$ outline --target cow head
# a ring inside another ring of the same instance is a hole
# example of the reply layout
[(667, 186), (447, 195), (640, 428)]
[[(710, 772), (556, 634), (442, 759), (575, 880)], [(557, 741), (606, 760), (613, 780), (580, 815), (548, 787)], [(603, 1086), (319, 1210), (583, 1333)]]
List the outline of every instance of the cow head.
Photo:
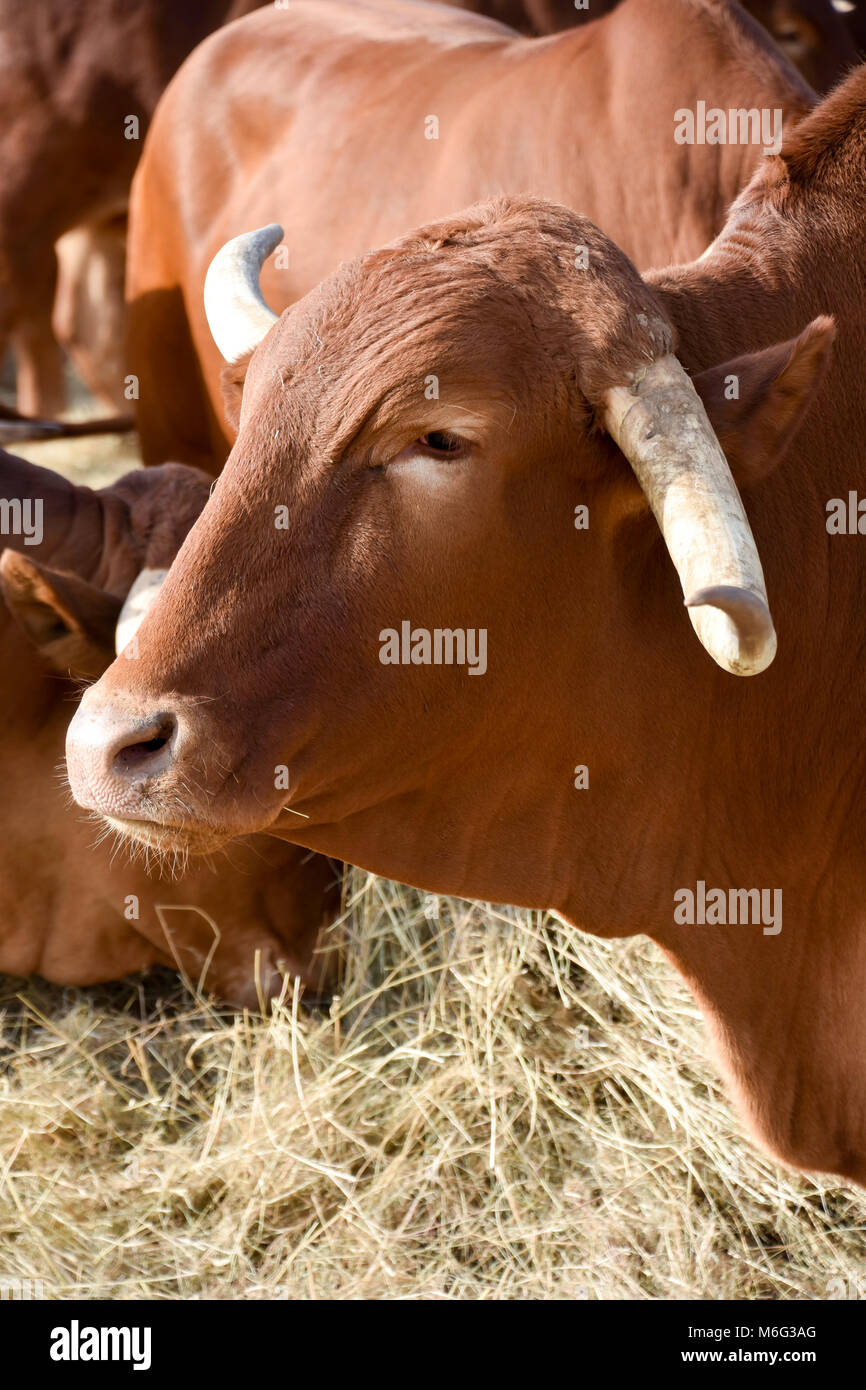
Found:
[(653, 690), (689, 703), (719, 675), (689, 629), (725, 671), (755, 677), (772, 659), (775, 640), (756, 549), (738, 492), (698, 394), (704, 389), (735, 476), (750, 482), (783, 451), (821, 374), (833, 330), (828, 323), (738, 363), (739, 399), (726, 401), (724, 363), (692, 384), (675, 359), (672, 329), (655, 295), (616, 247), (586, 220), (554, 205), (519, 198), (483, 205), (349, 265), (275, 322), (257, 290), (257, 267), (279, 235), (272, 229), (230, 246), (210, 274), (207, 296), (214, 333), (226, 357), (230, 409), (242, 392), (237, 443), (212, 496), (137, 635), (137, 641), (86, 694), (68, 734), (68, 767), (75, 798), (146, 844), (206, 850), (242, 833), (265, 829), (440, 891), (557, 905), (565, 866), (521, 860), (521, 844), (560, 837), (574, 763), (593, 765), (607, 790), (575, 829), (574, 852), (593, 856), (653, 735)]
[(0, 553), (0, 661), (4, 674), (0, 692), (0, 746), (6, 802), (14, 811), (5, 824), (0, 879), (0, 970), (17, 974), (38, 972), (55, 981), (81, 984), (117, 977), (158, 963), (173, 964), (230, 1003), (252, 1007), (283, 988), (284, 972), (299, 976), (315, 991), (327, 988), (339, 965), (335, 954), (315, 953), (319, 928), (339, 910), (339, 887), (328, 861), (272, 840), (238, 844), (222, 864), (202, 864), (173, 884), (97, 842), (100, 830), (74, 809), (56, 775), (67, 727), (82, 680), (99, 675), (114, 659), (117, 628), (134, 631), (138, 598), (147, 599), (154, 575), (164, 571), (207, 498), (212, 480), (193, 469), (173, 464), (132, 473), (99, 492), (72, 484), (56, 474), (0, 452), (0, 489), (7, 522), (25, 520), (26, 526), (7, 526), (9, 546)]
[(744, 6), (771, 34), (782, 51), (802, 72), (817, 92), (826, 92), (843, 77), (846, 71), (857, 62), (857, 53), (843, 15), (837, 12), (832, 0), (745, 0)]

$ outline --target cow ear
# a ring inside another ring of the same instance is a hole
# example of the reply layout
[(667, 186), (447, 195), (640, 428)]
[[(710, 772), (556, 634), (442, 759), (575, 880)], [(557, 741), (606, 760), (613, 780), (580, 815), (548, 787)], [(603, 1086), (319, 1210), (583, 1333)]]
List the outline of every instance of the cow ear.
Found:
[(237, 433), (239, 421), (244, 382), (252, 353), (245, 354), (237, 361), (226, 365), (222, 370), (221, 381), (224, 403), (224, 412), (227, 423)]
[(21, 553), (6, 549), (0, 557), (0, 589), (10, 611), (50, 667), (59, 673), (92, 676), (100, 676), (114, 658), (114, 633), (122, 601), (73, 575), (51, 570)]
[(737, 358), (704, 371), (692, 378), (739, 487), (748, 487), (770, 474), (785, 454), (817, 392), (829, 367), (836, 330), (833, 319), (823, 316), (815, 319), (798, 337)]

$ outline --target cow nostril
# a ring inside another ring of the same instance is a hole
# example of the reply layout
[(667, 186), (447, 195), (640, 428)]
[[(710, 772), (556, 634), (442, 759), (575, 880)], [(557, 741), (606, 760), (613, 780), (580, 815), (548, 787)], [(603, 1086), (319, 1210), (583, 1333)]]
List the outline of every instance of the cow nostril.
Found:
[(114, 761), (115, 771), (122, 776), (131, 774), (154, 773), (161, 770), (169, 762), (171, 740), (176, 728), (176, 721), (171, 715), (157, 717), (147, 729), (143, 730), (148, 736), (124, 743), (115, 754)]
[(151, 754), (157, 752), (167, 744), (168, 739), (164, 737), (158, 737), (129, 746), (122, 750), (120, 756), (123, 761), (127, 763), (144, 760)]

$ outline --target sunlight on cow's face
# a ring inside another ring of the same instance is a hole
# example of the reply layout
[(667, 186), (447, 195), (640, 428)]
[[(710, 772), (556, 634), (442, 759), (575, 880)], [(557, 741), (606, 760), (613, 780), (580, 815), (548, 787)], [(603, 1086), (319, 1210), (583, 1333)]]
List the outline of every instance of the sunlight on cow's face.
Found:
[[(246, 372), (237, 446), (136, 640), (82, 701), (67, 741), (70, 783), (78, 801), (149, 844), (205, 850), (261, 828), (435, 889), (521, 901), (520, 883), (502, 854), (503, 833), (517, 844), (541, 815), (557, 818), (577, 764), (593, 764), (614, 794), (649, 741), (643, 682), (669, 690), (692, 679), (692, 661), (672, 635), (670, 617), (681, 608), (675, 573), (700, 642), (723, 669), (741, 677), (760, 673), (773, 659), (776, 641), (757, 550), (737, 489), (694, 385), (672, 352), (671, 331), (653, 292), (596, 227), (553, 203), (494, 199), (344, 268), (280, 320), (252, 307), (262, 331), (250, 361), (228, 371), (228, 394)], [(246, 270), (235, 316), (219, 319), (227, 334), (255, 303)], [(816, 322), (818, 356), (826, 355), (833, 325)], [(658, 568), (662, 535), (676, 570)], [(781, 346), (780, 372), (803, 342)]]
[[(434, 890), (551, 904), (555, 865), (541, 866), (545, 887), (529, 891), (517, 849), (546, 822), (561, 822), (581, 767), (593, 766), (606, 791), (580, 816), (575, 846), (591, 858), (605, 854), (602, 803), (612, 816), (657, 737), (659, 693), (676, 729), (679, 692), (702, 682), (698, 645), (684, 643), (683, 594), (699, 641), (723, 671), (751, 677), (770, 665), (777, 645), (757, 549), (737, 488), (695, 385), (672, 353), (672, 330), (653, 291), (593, 224), (552, 203), (494, 199), (344, 268), (279, 320), (263, 309), (258, 347), (226, 373), (229, 402), (243, 380), (238, 439), (228, 463), (136, 639), (82, 701), (67, 738), (70, 781), (76, 800), (150, 846), (208, 851), (239, 835), (265, 830)], [(786, 445), (824, 371), (835, 331), (831, 320), (818, 318), (796, 338), (739, 361), (745, 395), (719, 417), (730, 447), (740, 438), (765, 469)], [(718, 411), (729, 363), (703, 374)], [(250, 235), (273, 246), (274, 227)]]
[[(640, 493), (609, 441), (593, 431), (592, 397), (663, 348), (667, 330), (653, 298), (627, 261), (596, 229), (562, 210), (563, 225), (483, 230), (399, 253), (384, 251), (344, 271), (285, 316), (253, 355), (246, 376), (237, 444), (208, 505), (138, 635), (137, 655), (123, 656), (84, 700), (77, 725), (83, 748), (91, 709), (103, 751), (106, 700), (112, 708), (126, 779), (93, 777), (100, 811), (141, 837), (206, 849), (230, 836), (270, 826), (313, 846), (340, 841), (347, 856), (377, 867), (377, 844), (388, 845), (387, 872), (413, 876), (413, 843), (433, 826), (458, 825), (467, 797), (488, 785), (491, 773), (551, 744), (562, 749), (564, 786), (573, 779), (571, 739), (542, 709), (569, 708), (599, 764), (608, 759), (600, 733), (623, 676), (626, 648), (598, 661), (609, 634), (625, 622), (616, 535), (642, 507)], [(379, 807), (372, 839), (365, 807)], [(423, 815), (409, 818), (406, 807), (422, 802)], [(476, 891), (495, 890), (481, 874)], [(492, 799), (482, 819), (497, 815)]]

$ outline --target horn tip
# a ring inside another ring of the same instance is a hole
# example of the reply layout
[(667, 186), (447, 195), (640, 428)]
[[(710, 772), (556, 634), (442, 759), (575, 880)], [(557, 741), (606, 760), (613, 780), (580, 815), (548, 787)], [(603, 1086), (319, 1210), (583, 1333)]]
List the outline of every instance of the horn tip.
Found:
[(751, 590), (733, 585), (706, 586), (684, 598), (684, 606), (690, 610), (705, 607), (715, 608), (725, 614), (733, 626), (732, 643), (724, 642), (720, 651), (705, 641), (704, 645), (718, 665), (731, 674), (742, 676), (756, 675), (768, 668), (776, 655), (777, 639), (771, 615), (765, 599)]
[(720, 608), (731, 616), (750, 613), (757, 619), (763, 619), (764, 623), (771, 623), (767, 602), (762, 596), (752, 590), (736, 585), (719, 584), (705, 587), (692, 593), (684, 598), (684, 606), (689, 608), (708, 606)]

